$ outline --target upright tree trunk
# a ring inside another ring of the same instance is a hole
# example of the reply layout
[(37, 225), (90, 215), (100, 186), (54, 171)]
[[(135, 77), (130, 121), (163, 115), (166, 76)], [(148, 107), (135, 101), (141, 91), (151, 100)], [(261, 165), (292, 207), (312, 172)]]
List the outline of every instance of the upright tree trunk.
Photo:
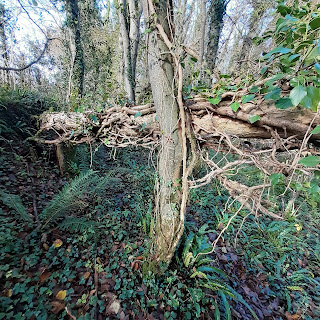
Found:
[[(183, 223), (180, 218), (180, 198), (179, 185), (181, 177), (182, 156), (182, 148), (179, 136), (179, 110), (174, 90), (175, 86), (173, 65), (169, 49), (155, 28), (147, 35), (148, 57), (148, 68), (153, 97), (159, 121), (161, 133), (162, 133), (158, 167), (158, 194), (156, 204), (156, 226), (155, 231), (156, 257), (157, 261), (169, 262), (173, 255), (178, 241), (183, 229)], [(166, 35), (170, 38), (169, 20), (168, 13), (171, 12), (167, 1), (160, 1), (154, 4), (156, 11), (157, 19), (164, 29)], [(147, 0), (143, 0), (144, 14), (145, 18), (152, 21)]]
[(74, 34), (75, 46), (75, 55), (73, 64), (72, 81), (73, 87), (73, 91), (76, 95), (81, 96), (83, 95), (84, 78), (85, 66), (84, 55), (81, 36), (81, 24), (79, 11), (78, 0), (67, 0), (70, 7), (70, 14), (71, 26), (73, 30)]
[(140, 10), (135, 0), (119, 0), (119, 13), (120, 29), (122, 40), (123, 51), (124, 65), (124, 80), (125, 90), (128, 98), (131, 102), (135, 103), (135, 90), (136, 84), (135, 80), (136, 76), (136, 64), (138, 51), (139, 35), (140, 14)]
[[(9, 57), (8, 53), (7, 40), (5, 30), (5, 10), (4, 6), (1, 2), (0, 5), (0, 53), (2, 57), (4, 66), (6, 68), (10, 67), (9, 66)], [(9, 71), (5, 70), (3, 70), (3, 75), (4, 83), (9, 84)]]
[(236, 71), (237, 73), (241, 73), (242, 70), (250, 68), (249, 60), (250, 58), (253, 45), (253, 39), (259, 31), (259, 27), (257, 27), (261, 21), (263, 15), (266, 11), (273, 3), (270, 0), (270, 3), (266, 3), (263, 1), (255, 0), (252, 2), (253, 10), (251, 15), (250, 20), (248, 31), (244, 37), (242, 46), (238, 61), (237, 60)]
[(208, 12), (209, 16), (208, 27), (208, 43), (206, 57), (207, 66), (209, 70), (213, 73), (217, 56), (219, 46), (219, 42), (221, 33), (223, 26), (223, 19), (225, 14), (226, 8), (226, 4), (227, 4), (226, 0), (211, 0), (210, 7)]
[(200, 40), (199, 60), (200, 69), (201, 68), (203, 61), (204, 54), (205, 38), (205, 34), (207, 18), (207, 13), (206, 8), (207, 0), (200, 0), (201, 2), (201, 7), (200, 11), (201, 19)]

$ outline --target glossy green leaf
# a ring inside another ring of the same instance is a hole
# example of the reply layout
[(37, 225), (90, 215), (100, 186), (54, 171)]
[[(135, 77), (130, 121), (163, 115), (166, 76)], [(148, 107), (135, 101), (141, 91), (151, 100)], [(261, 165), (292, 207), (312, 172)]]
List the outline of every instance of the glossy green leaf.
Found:
[(138, 111), (135, 115), (134, 118), (136, 118), (142, 115), (142, 113)]
[(220, 291), (219, 294), (221, 297), (221, 299), (223, 303), (225, 311), (225, 316), (226, 320), (230, 320), (232, 319), (231, 314), (230, 306), (224, 293)]
[(197, 268), (197, 271), (200, 271), (204, 273), (211, 272), (218, 274), (226, 278), (227, 278), (227, 274), (223, 271), (219, 269), (212, 266), (201, 266)]
[(315, 63), (315, 65), (314, 66), (318, 74), (319, 73), (320, 75), (320, 64), (319, 63)]
[(240, 105), (240, 103), (239, 102), (235, 102), (230, 105), (231, 109), (235, 112), (239, 109)]
[(319, 134), (320, 132), (320, 125), (316, 126), (311, 132), (311, 134)]
[(291, 61), (298, 59), (296, 58), (300, 57), (300, 54), (295, 54), (291, 55), (288, 59), (288, 61), (293, 62)]
[(267, 72), (268, 68), (269, 67), (263, 67), (260, 72), (261, 75), (265, 74)]
[(320, 27), (320, 17), (316, 17), (316, 18), (312, 20), (309, 24), (312, 30), (316, 29)]
[(288, 98), (281, 98), (275, 102), (275, 107), (278, 109), (286, 109), (292, 107), (293, 105), (290, 99)]
[(254, 87), (249, 88), (249, 92), (252, 93), (257, 93), (260, 89), (260, 88), (256, 86), (252, 86)]
[(275, 88), (274, 90), (269, 93), (266, 94), (264, 98), (267, 99), (278, 100), (280, 98), (281, 90), (280, 88)]
[(299, 161), (299, 164), (301, 164), (305, 166), (306, 167), (313, 167), (317, 166), (320, 162), (320, 157), (318, 156), (308, 156), (304, 158)]
[(279, 183), (280, 179), (284, 177), (284, 175), (280, 173), (274, 173), (270, 175), (269, 178), (271, 182), (272, 185), (277, 185), (275, 184)]
[(255, 98), (255, 95), (253, 94), (249, 94), (251, 95), (246, 95), (241, 98), (241, 100), (243, 104), (247, 103), (251, 101)]
[(290, 98), (293, 105), (294, 106), (298, 106), (299, 104), (302, 100), (307, 94), (307, 91), (305, 87), (301, 86), (296, 86), (290, 93)]
[(280, 53), (281, 54), (286, 54), (291, 52), (292, 51), (291, 49), (280, 46), (275, 48), (265, 55), (264, 54), (264, 58), (268, 58), (272, 56), (274, 54)]
[(300, 104), (305, 108), (310, 109), (315, 112), (317, 111), (317, 109), (320, 99), (320, 88), (318, 88), (311, 86), (309, 86), (305, 89), (307, 90), (307, 94), (302, 100)]
[(258, 115), (251, 115), (249, 118), (249, 122), (252, 124), (260, 120), (260, 116)]
[(305, 59), (304, 62), (305, 65), (309, 65), (312, 64), (319, 55), (319, 50), (317, 46), (315, 46)]
[(214, 98), (208, 98), (208, 100), (211, 104), (216, 105), (221, 101), (221, 97), (218, 96)]

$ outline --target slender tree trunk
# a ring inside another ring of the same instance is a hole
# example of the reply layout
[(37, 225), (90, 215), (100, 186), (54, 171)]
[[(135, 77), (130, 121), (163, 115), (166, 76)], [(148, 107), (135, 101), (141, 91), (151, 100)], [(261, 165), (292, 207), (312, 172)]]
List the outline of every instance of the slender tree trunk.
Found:
[(130, 29), (129, 33), (130, 45), (131, 56), (132, 70), (132, 81), (134, 86), (134, 90), (135, 92), (136, 82), (136, 66), (137, 60), (138, 50), (140, 35), (140, 19), (141, 15), (140, 2), (137, 3), (135, 0), (128, 0), (129, 11), (130, 21)]
[(202, 66), (204, 54), (205, 39), (206, 23), (207, 19), (207, 15), (206, 8), (207, 0), (200, 0), (201, 2), (201, 7), (200, 11), (201, 19), (200, 40), (199, 60), (199, 63), (200, 67)]
[[(7, 68), (9, 67), (9, 57), (8, 53), (7, 40), (5, 30), (5, 10), (4, 6), (1, 2), (0, 5), (0, 51), (3, 61), (4, 67)], [(10, 81), (9, 76), (9, 71), (5, 70), (3, 70), (4, 79), (4, 83), (9, 84)]]
[(71, 26), (74, 32), (75, 48), (75, 55), (73, 65), (72, 79), (73, 87), (73, 91), (79, 96), (83, 95), (84, 78), (85, 66), (84, 55), (81, 36), (81, 24), (79, 11), (78, 0), (67, 0), (70, 7)]
[(208, 69), (213, 73), (217, 56), (219, 46), (219, 42), (221, 33), (223, 26), (223, 19), (225, 14), (226, 8), (226, 0), (211, 0), (210, 7), (208, 13), (209, 13), (208, 30), (208, 44), (206, 56), (206, 60)]
[[(170, 51), (157, 31), (154, 28), (148, 35), (147, 39), (148, 53), (148, 67), (150, 80), (154, 102), (159, 120), (160, 128), (162, 134), (158, 168), (159, 179), (158, 184), (158, 194), (156, 204), (156, 226), (155, 231), (156, 257), (157, 261), (169, 262), (173, 255), (178, 241), (183, 229), (183, 224), (180, 219), (180, 206), (181, 196), (178, 187), (181, 179), (182, 153), (182, 149), (179, 134), (179, 110), (174, 91), (174, 72)], [(153, 5), (156, 9), (157, 19), (164, 29), (170, 39), (170, 33), (168, 12), (170, 12), (167, 1), (160, 1)], [(148, 0), (143, 0), (144, 17), (152, 21), (149, 9)]]
[(135, 0), (126, 0), (119, 0), (119, 12), (120, 28), (122, 39), (123, 47), (124, 69), (124, 80), (125, 90), (128, 98), (131, 102), (135, 103), (135, 89), (136, 65), (138, 49), (139, 37), (140, 11), (137, 4), (136, 4)]

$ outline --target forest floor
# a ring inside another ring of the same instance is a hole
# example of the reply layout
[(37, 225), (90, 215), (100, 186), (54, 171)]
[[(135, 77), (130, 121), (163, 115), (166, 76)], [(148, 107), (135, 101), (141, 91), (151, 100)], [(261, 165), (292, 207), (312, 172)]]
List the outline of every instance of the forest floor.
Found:
[[(284, 221), (272, 221), (265, 217), (256, 217), (243, 210), (234, 218), (228, 230), (219, 240), (214, 253), (208, 255), (212, 243), (238, 209), (240, 204), (228, 202), (229, 194), (216, 183), (190, 192), (185, 235), (169, 268), (161, 275), (155, 277), (152, 272), (152, 263), (147, 259), (151, 245), (149, 237), (153, 222), (152, 214), (153, 188), (155, 176), (152, 161), (154, 156), (143, 150), (130, 148), (115, 151), (102, 146), (94, 146), (92, 159), (89, 146), (80, 146), (77, 151), (77, 161), (70, 164), (71, 174), (61, 175), (58, 168), (54, 148), (40, 148), (27, 143), (20, 135), (13, 134), (10, 140), (8, 134), (0, 140), (0, 308), (0, 319), (255, 319), (320, 319), (320, 237), (318, 208), (292, 216)], [(189, 265), (186, 261), (186, 252), (196, 256), (201, 253), (205, 259)], [(93, 186), (96, 181), (100, 188)]]

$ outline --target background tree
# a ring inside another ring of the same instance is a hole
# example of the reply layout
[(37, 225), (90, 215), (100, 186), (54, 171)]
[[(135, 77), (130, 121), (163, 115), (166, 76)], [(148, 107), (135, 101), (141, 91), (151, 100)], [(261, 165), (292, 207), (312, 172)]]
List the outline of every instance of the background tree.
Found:
[(140, 19), (141, 15), (140, 2), (135, 0), (119, 0), (119, 18), (121, 34), (122, 47), (123, 51), (124, 69), (124, 85), (126, 93), (128, 98), (131, 102), (135, 103), (136, 77), (136, 69), (138, 50), (139, 41), (140, 35)]

